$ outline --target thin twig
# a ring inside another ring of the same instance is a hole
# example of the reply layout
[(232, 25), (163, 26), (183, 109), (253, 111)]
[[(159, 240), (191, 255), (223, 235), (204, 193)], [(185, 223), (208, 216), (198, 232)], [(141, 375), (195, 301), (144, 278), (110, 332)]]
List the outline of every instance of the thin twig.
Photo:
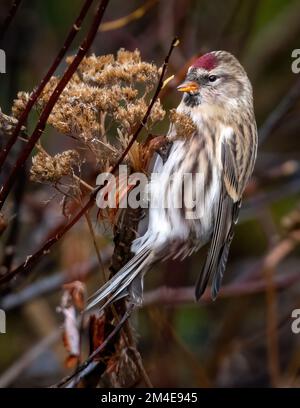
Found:
[(90, 29), (86, 37), (79, 47), (77, 54), (67, 69), (55, 88), (42, 112), (37, 124), (30, 138), (15, 162), (0, 191), (0, 209), (1, 209), (19, 173), (22, 169), (26, 160), (28, 159), (35, 145), (41, 136), (45, 128), (47, 120), (51, 113), (53, 108), (61, 94), (89, 49), (97, 33), (100, 24), (109, 1), (110, 0), (102, 0), (100, 3)]
[(92, 238), (93, 244), (96, 254), (98, 262), (99, 265), (101, 270), (103, 280), (104, 284), (107, 280), (107, 278), (105, 274), (104, 264), (101, 255), (100, 250), (99, 250), (95, 234), (90, 216), (88, 212), (87, 213), (86, 211), (85, 216), (90, 233)]
[(93, 1), (94, 0), (86, 0), (81, 10), (79, 15), (75, 21), (65, 41), (63, 46), (60, 50), (55, 59), (53, 63), (39, 85), (36, 90), (32, 92), (23, 112), (22, 113), (14, 130), (8, 141), (4, 147), (0, 154), (0, 171), (11, 149), (15, 143), (17, 139), (21, 129), (25, 124), (29, 114), (32, 108), (48, 82), (53, 75), (57, 68), (61, 62), (73, 41), (76, 35), (81, 28), (82, 23)]
[(127, 319), (131, 316), (132, 311), (134, 310), (134, 306), (132, 305), (128, 307), (128, 308), (118, 323), (114, 328), (112, 331), (98, 348), (87, 358), (85, 362), (81, 364), (75, 372), (68, 376), (62, 379), (61, 381), (54, 385), (54, 387), (62, 387), (75, 377), (87, 367), (93, 360), (107, 345), (115, 336), (122, 328)]
[(1, 268), (2, 271), (8, 272), (11, 268), (16, 252), (17, 245), (19, 237), (20, 229), (20, 222), (21, 214), (20, 210), (22, 206), (23, 202), (23, 196), (25, 192), (26, 181), (27, 171), (21, 173), (17, 181), (15, 188), (13, 192), (13, 212), (14, 216), (12, 222), (11, 220), (8, 236), (4, 245), (4, 250)]
[(0, 43), (2, 42), (10, 25), (13, 20), (22, 1), (23, 0), (14, 0), (12, 5), (7, 16), (2, 25), (0, 31)]
[(158, 0), (148, 0), (146, 3), (139, 7), (128, 15), (125, 16), (115, 20), (105, 22), (105, 23), (101, 24), (99, 31), (104, 32), (119, 29), (134, 21), (143, 17), (147, 11), (153, 7)]
[(255, 24), (256, 17), (259, 9), (260, 4), (260, 0), (252, 0), (252, 1), (248, 3), (248, 7), (246, 16), (244, 17), (243, 26), (243, 30), (241, 34), (238, 39), (237, 44), (236, 55), (239, 56), (244, 53), (247, 48), (247, 44), (252, 33), (254, 28)]
[[(84, 281), (92, 274), (98, 271), (99, 262), (96, 256), (95, 256), (86, 261), (77, 263), (68, 270), (59, 271), (51, 275), (30, 284), (20, 291), (8, 294), (1, 299), (0, 304), (0, 308), (7, 312), (35, 299), (38, 297), (46, 296), (56, 291), (60, 290), (63, 284), (76, 280), (80, 280)], [(109, 246), (101, 250), (101, 258), (103, 263), (107, 264), (111, 258), (111, 249)]]
[[(143, 303), (143, 307), (146, 307), (158, 304), (160, 305), (177, 306), (185, 304), (193, 304), (197, 307), (206, 303), (211, 303), (210, 288), (207, 289), (198, 304), (195, 300), (195, 290), (193, 286), (181, 287), (176, 288), (172, 287), (161, 286), (156, 289), (145, 293)], [(257, 280), (245, 283), (246, 284), (238, 282), (224, 285), (220, 291), (218, 298), (223, 299), (253, 295), (265, 292), (268, 287), (264, 279), (258, 279)], [(279, 276), (274, 279), (275, 288), (280, 289), (284, 289), (291, 286), (300, 280), (300, 276), (298, 272), (296, 273), (289, 273), (284, 276)]]
[(282, 120), (287, 113), (293, 108), (296, 103), (300, 98), (300, 80), (297, 80), (292, 86), (288, 92), (281, 100), (275, 109), (271, 113), (266, 120), (259, 130), (259, 143), (261, 144), (272, 134), (273, 130), (279, 126)]
[(64, 388), (75, 388), (77, 385), (79, 383), (91, 374), (95, 369), (98, 366), (99, 362), (97, 361), (92, 361), (88, 366), (78, 373), (77, 373), (75, 378), (73, 378), (73, 381), (69, 382), (67, 386)]
[(140, 354), (137, 348), (135, 339), (133, 333), (132, 328), (129, 321), (127, 320), (124, 325), (124, 331), (126, 335), (128, 342), (129, 347), (132, 352), (134, 356), (135, 361), (141, 376), (143, 379), (147, 387), (152, 388), (153, 388), (152, 382), (151, 381), (144, 367), (142, 359)]

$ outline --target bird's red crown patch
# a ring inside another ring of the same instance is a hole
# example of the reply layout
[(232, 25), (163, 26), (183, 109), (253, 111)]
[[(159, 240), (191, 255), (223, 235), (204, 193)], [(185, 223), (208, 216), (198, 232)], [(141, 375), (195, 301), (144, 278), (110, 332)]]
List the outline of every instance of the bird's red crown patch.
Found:
[(193, 65), (193, 67), (198, 68), (202, 68), (208, 70), (210, 70), (216, 67), (217, 63), (217, 59), (214, 54), (210, 53), (208, 53), (204, 55), (197, 59)]

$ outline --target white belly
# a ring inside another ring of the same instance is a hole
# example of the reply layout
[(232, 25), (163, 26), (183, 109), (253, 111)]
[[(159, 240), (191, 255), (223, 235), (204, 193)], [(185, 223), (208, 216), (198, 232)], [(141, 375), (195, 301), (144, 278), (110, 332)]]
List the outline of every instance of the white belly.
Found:
[[(188, 150), (188, 144), (183, 141), (179, 140), (173, 143), (167, 160), (164, 165), (160, 156), (156, 160), (153, 171), (156, 175), (149, 186), (150, 205), (149, 206), (149, 222), (147, 232), (141, 237), (136, 239), (132, 245), (132, 252), (137, 253), (145, 247), (151, 248), (156, 252), (158, 252), (170, 243), (178, 241), (183, 243), (188, 248), (192, 248), (197, 249), (206, 243), (212, 232), (216, 206), (220, 191), (220, 185), (217, 168), (212, 170), (211, 181), (209, 188), (205, 189), (205, 180), (206, 174), (201, 171), (201, 163), (199, 163), (198, 176), (196, 174), (188, 176), (183, 176), (190, 171), (190, 163), (185, 164), (185, 159), (194, 152)], [(191, 210), (184, 205), (184, 200), (189, 196), (194, 199), (195, 208)], [(186, 177), (183, 190), (182, 188), (184, 177)], [(190, 193), (192, 187), (194, 194)], [(195, 160), (201, 160), (201, 156)], [(172, 184), (169, 182), (173, 178)]]

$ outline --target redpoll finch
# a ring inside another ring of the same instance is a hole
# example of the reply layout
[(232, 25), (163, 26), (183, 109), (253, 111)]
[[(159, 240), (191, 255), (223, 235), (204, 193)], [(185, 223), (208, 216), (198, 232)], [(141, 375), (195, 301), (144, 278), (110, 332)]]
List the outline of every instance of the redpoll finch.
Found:
[[(208, 242), (210, 246), (206, 260), (198, 279), (195, 292), (197, 300), (201, 297), (209, 281), (211, 281), (211, 295), (214, 300), (219, 291), (227, 261), (234, 228), (238, 218), (242, 195), (248, 180), (252, 173), (257, 154), (257, 131), (253, 107), (252, 87), (245, 71), (236, 58), (226, 51), (215, 51), (201, 56), (188, 70), (185, 80), (177, 89), (183, 93), (183, 97), (176, 111), (178, 115), (186, 115), (194, 126), (194, 132), (189, 136), (176, 138), (176, 126), (171, 124), (167, 137), (173, 142), (165, 162), (157, 155), (152, 172), (158, 173), (154, 182), (150, 184), (150, 202), (148, 226), (146, 232), (133, 242), (131, 249), (135, 255), (122, 269), (94, 294), (88, 308), (101, 303), (102, 308), (121, 297), (127, 295), (132, 303), (141, 304), (142, 298), (144, 273), (156, 262), (168, 258), (183, 258), (190, 255)], [(184, 204), (179, 208), (174, 208), (174, 202), (182, 197), (183, 191), (192, 190), (192, 183), (183, 183), (184, 174), (202, 174), (202, 182), (195, 185), (199, 199), (196, 204), (198, 217), (191, 217), (189, 208)]]

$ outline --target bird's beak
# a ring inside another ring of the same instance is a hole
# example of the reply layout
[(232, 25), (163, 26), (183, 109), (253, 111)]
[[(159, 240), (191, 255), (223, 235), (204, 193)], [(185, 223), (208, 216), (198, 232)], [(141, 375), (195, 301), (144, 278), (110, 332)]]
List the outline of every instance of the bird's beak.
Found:
[(193, 81), (185, 81), (177, 87), (177, 90), (181, 92), (197, 92), (199, 89), (199, 84)]

